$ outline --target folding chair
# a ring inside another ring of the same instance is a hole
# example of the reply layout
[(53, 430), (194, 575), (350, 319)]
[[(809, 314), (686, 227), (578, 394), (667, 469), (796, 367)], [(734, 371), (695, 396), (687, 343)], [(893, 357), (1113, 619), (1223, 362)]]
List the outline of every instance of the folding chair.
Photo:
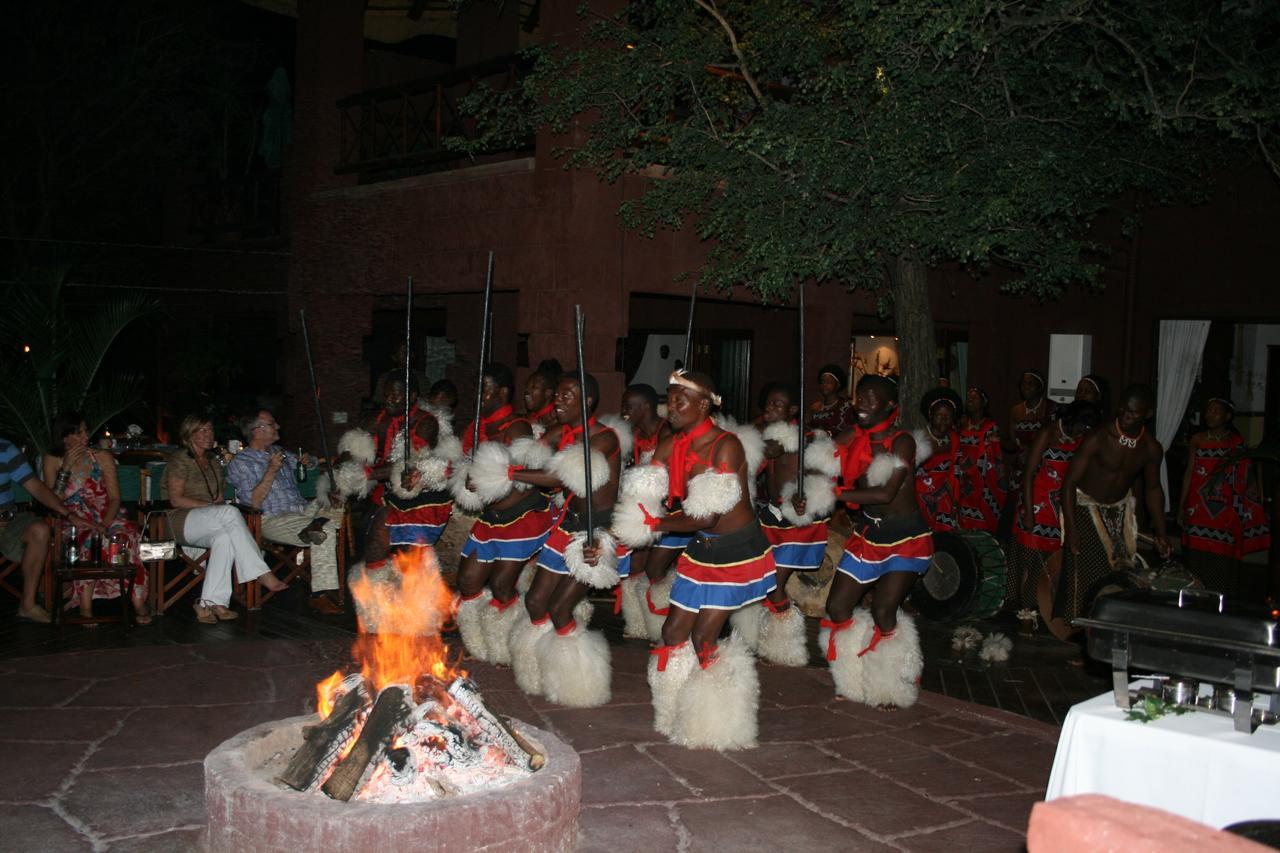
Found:
[[(311, 564), (311, 546), (272, 542), (261, 535), (261, 519), (259, 514), (255, 534), (263, 551), (264, 559), (277, 578), (289, 584), (300, 578), (310, 584), (312, 579)], [(350, 525), (348, 515), (344, 514), (343, 521), (339, 528), (336, 550), (338, 582), (337, 595), (339, 605), (345, 606), (345, 577)], [(249, 609), (258, 609), (277, 593), (258, 587), (252, 594), (253, 603)]]

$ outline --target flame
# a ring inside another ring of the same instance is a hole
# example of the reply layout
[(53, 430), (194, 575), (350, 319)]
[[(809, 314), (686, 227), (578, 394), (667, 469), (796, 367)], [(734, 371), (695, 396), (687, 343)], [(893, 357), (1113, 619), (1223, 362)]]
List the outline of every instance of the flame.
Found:
[[(443, 682), (467, 674), (450, 664), (448, 647), (440, 640), (440, 633), (452, 617), (453, 595), (441, 576), (432, 549), (422, 547), (394, 555), (391, 580), (374, 581), (367, 572), (351, 585), (350, 592), (359, 605), (360, 618), (359, 631), (353, 650), (371, 697), (393, 683), (412, 685), (426, 672)], [(339, 671), (317, 685), (318, 706), (322, 719), (332, 711), (332, 694), (344, 675)]]
[(343, 678), (341, 670), (335, 670), (331, 676), (317, 684), (317, 709), (321, 720), (326, 719), (332, 711), (333, 705), (333, 695)]

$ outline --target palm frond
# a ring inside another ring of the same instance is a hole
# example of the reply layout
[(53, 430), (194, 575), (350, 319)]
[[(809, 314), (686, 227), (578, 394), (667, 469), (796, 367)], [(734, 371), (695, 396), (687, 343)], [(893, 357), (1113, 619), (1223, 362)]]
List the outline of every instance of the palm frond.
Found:
[(75, 409), (84, 409), (87, 397), (96, 380), (103, 360), (115, 341), (131, 323), (155, 311), (158, 305), (152, 300), (136, 294), (115, 298), (110, 302), (97, 308), (92, 314), (79, 318), (74, 322), (70, 339), (67, 343), (67, 357), (61, 377), (64, 386), (66, 406)]

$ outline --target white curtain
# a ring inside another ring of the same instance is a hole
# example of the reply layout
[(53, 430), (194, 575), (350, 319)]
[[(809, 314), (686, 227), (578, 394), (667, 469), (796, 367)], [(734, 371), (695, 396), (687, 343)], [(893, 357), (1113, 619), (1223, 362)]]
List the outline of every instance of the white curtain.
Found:
[[(1180, 425), (1198, 375), (1203, 349), (1210, 327), (1209, 320), (1161, 320), (1159, 331), (1158, 376), (1156, 428), (1156, 437), (1167, 450)], [(1162, 461), (1161, 472), (1161, 483), (1164, 490), (1166, 511), (1171, 506), (1167, 464)]]

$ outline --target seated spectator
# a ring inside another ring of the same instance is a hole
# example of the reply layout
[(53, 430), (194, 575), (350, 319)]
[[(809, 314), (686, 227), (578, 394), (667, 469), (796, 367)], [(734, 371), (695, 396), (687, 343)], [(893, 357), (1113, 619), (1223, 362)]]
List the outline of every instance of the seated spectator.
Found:
[(227, 465), (227, 475), (240, 503), (260, 508), (263, 514), (261, 532), (264, 539), (282, 544), (310, 546), (311, 556), (312, 609), (324, 614), (341, 614), (342, 608), (328, 593), (338, 589), (337, 549), (343, 512), (342, 506), (321, 507), (318, 503), (309, 504), (300, 493), (294, 475), (299, 459), (276, 445), (279, 435), (279, 426), (271, 412), (263, 409), (244, 419), (241, 425), (246, 445)]
[(224, 500), (224, 473), (214, 451), (213, 421), (197, 415), (188, 415), (182, 422), (179, 432), (182, 448), (169, 456), (164, 471), (162, 494), (174, 507), (166, 514), (175, 539), (180, 545), (210, 549), (200, 596), (194, 606), (198, 621), (207, 624), (236, 619), (239, 614), (229, 609), (232, 565), (240, 582), (259, 581), (267, 590), (278, 591), (287, 587), (269, 569), (239, 510)]
[(46, 563), (50, 538), (50, 528), (33, 514), (17, 507), (13, 492), (13, 485), (20, 485), (35, 499), (65, 518), (71, 513), (58, 497), (36, 477), (33, 470), (17, 446), (0, 437), (0, 555), (21, 565), (23, 580), (22, 595), (17, 617), (21, 621), (49, 623), (51, 618), (47, 610), (35, 602), (35, 597), (40, 576)]
[[(139, 530), (120, 516), (121, 502), (115, 460), (109, 451), (95, 451), (89, 447), (89, 436), (84, 418), (78, 412), (67, 412), (56, 416), (50, 452), (43, 459), (44, 481), (71, 511), (71, 516), (62, 522), (64, 538), (69, 536), (74, 526), (77, 547), (83, 552), (94, 533), (101, 535), (104, 546), (115, 535), (123, 538), (135, 568), (132, 604), (139, 624), (149, 624), (147, 573), (139, 557)], [(81, 617), (92, 618), (92, 599), (115, 599), (122, 595), (120, 581), (107, 579), (73, 581), (70, 605), (78, 599)]]

